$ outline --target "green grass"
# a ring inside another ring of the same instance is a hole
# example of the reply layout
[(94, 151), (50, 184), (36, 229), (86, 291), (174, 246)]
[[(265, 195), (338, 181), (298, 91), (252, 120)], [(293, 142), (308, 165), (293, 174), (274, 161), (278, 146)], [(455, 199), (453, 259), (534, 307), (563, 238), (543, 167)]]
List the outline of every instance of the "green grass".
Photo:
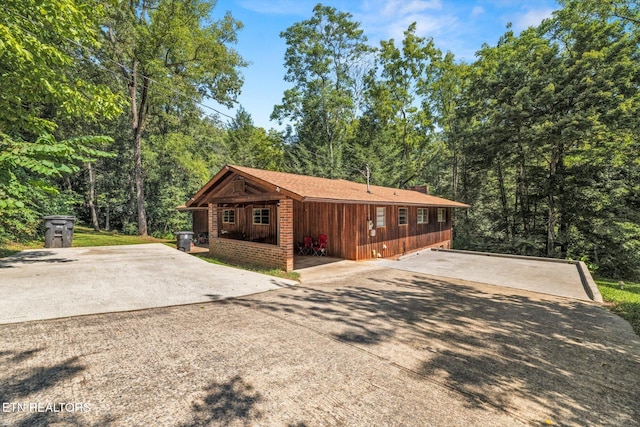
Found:
[[(127, 245), (151, 243), (162, 243), (172, 248), (176, 248), (176, 241), (167, 239), (159, 239), (151, 237), (143, 237), (131, 235), (123, 235), (116, 232), (109, 232), (103, 231), (97, 232), (87, 227), (77, 225), (74, 229), (74, 235), (72, 243), (72, 247), (106, 246), (119, 245)], [(219, 260), (203, 255), (195, 255), (207, 262), (252, 271), (277, 277), (299, 281), (299, 274), (294, 272), (285, 272), (278, 269), (268, 269), (225, 263)], [(25, 243), (0, 243), (0, 258), (12, 255), (24, 250), (44, 248), (44, 236), (41, 240)]]
[(206, 255), (194, 255), (201, 259), (214, 264), (230, 267), (251, 271), (276, 277), (298, 281), (300, 280), (300, 275), (296, 272), (286, 272), (282, 270), (278, 269), (269, 269), (252, 266), (241, 265), (228, 263), (222, 261), (215, 258), (210, 257)]
[(0, 258), (2, 258), (16, 254), (19, 252), (29, 249), (38, 249), (40, 246), (27, 246), (26, 244), (14, 243), (8, 242), (10, 243), (0, 243)]
[(72, 245), (74, 247), (101, 246), (126, 245), (154, 243), (165, 243), (170, 244), (175, 247), (175, 240), (159, 239), (151, 237), (144, 237), (132, 235), (124, 235), (114, 232), (101, 231), (97, 232), (87, 227), (76, 226), (74, 230), (74, 235)]
[(625, 281), (622, 287), (619, 281), (603, 278), (594, 279), (604, 300), (608, 303), (611, 310), (625, 319), (630, 323), (637, 335), (640, 335), (640, 283), (628, 282)]
[(7, 242), (0, 242), (0, 258), (10, 256), (24, 250), (39, 249), (44, 247), (44, 239), (42, 242), (36, 241), (23, 243)]
[[(144, 237), (129, 235), (123, 235), (113, 231), (108, 232), (104, 231), (97, 232), (87, 227), (79, 226), (74, 227), (74, 234), (72, 243), (72, 247), (104, 246), (141, 244), (152, 243), (164, 243), (175, 247), (176, 243), (175, 240), (159, 239), (151, 237)], [(44, 237), (40, 240), (24, 243), (18, 243), (12, 242), (0, 243), (0, 257), (4, 257), (9, 256), (24, 250), (44, 248)]]

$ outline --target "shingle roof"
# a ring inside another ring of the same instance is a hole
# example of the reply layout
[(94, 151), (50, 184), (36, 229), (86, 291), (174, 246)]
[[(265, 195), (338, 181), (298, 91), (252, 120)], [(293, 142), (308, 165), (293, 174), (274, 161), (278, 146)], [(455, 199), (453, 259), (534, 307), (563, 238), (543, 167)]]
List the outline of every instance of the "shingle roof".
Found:
[[(398, 204), (469, 208), (468, 205), (412, 190), (405, 190), (371, 185), (368, 193), (366, 184), (358, 183), (340, 179), (331, 179), (264, 170), (238, 166), (228, 165), (225, 169), (235, 172), (248, 179), (255, 178), (274, 187), (279, 187), (295, 199), (302, 201), (319, 201), (330, 202)], [(196, 199), (207, 191), (217, 180), (218, 174), (201, 189), (195, 197)]]

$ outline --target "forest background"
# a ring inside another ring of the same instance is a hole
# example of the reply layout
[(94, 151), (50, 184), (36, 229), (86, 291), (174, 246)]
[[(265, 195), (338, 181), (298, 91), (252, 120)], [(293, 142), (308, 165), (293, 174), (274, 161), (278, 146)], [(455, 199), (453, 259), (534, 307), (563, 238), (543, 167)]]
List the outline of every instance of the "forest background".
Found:
[(351, 14), (318, 4), (307, 18), (281, 31), (287, 47), (284, 60), (288, 85), (280, 104), (273, 107), (272, 118), (286, 125), (285, 131), (254, 127), (250, 113), (241, 108), (228, 124), (202, 102), (209, 98), (231, 108), (242, 88), (242, 68), (248, 64), (233, 47), (242, 24), (229, 14), (216, 17), (215, 2), (197, 0), (5, 0), (0, 17), (0, 241), (24, 241), (41, 237), (42, 215), (71, 214), (95, 228), (131, 234), (166, 236), (189, 226), (190, 216), (175, 211), (226, 163), (363, 182), (363, 170), (369, 166), (372, 184), (402, 188), (427, 183), (432, 193), (472, 205), (471, 209), (456, 211), (454, 228), (456, 248), (585, 260), (594, 272), (618, 279), (640, 279), (640, 9), (633, 0), (562, 0), (558, 11), (539, 25), (515, 35), (509, 27), (495, 46), (483, 45), (473, 62), (460, 62), (449, 52), (442, 52), (430, 38), (417, 37), (415, 24), (408, 27), (402, 40), (385, 40), (373, 46)]

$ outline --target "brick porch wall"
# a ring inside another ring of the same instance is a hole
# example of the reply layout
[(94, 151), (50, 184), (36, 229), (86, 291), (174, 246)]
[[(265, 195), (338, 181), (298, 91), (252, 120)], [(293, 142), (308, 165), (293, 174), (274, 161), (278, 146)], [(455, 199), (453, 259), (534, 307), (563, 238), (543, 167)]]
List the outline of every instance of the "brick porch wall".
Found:
[(276, 219), (279, 223), (278, 229), (279, 233), (278, 245), (251, 242), (218, 237), (217, 222), (217, 205), (209, 204), (209, 254), (213, 257), (237, 264), (249, 264), (269, 268), (278, 268), (285, 271), (293, 271), (293, 252), (294, 248), (293, 235), (293, 200), (285, 199), (280, 202)]
[(282, 269), (288, 272), (293, 270), (294, 264), (294, 227), (293, 200), (289, 199), (285, 199), (280, 201), (278, 209), (279, 233), (278, 243), (282, 254)]
[(223, 238), (210, 239), (210, 256), (236, 264), (244, 264), (258, 266), (268, 268), (278, 268), (289, 271), (293, 268), (287, 268), (286, 255), (280, 246), (262, 243), (259, 243)]
[(218, 226), (217, 215), (218, 213), (217, 208), (218, 204), (208, 203), (208, 229), (209, 237), (210, 241), (218, 236)]

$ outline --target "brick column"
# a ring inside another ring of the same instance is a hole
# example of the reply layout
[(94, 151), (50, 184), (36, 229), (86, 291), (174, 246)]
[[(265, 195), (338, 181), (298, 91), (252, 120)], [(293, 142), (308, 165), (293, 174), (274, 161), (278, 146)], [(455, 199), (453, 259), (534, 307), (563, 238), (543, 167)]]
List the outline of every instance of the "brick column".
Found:
[(281, 268), (287, 271), (293, 270), (294, 252), (293, 219), (293, 200), (289, 199), (284, 199), (280, 201), (278, 209), (279, 227), (278, 245), (279, 245), (283, 259)]
[(219, 205), (212, 203), (208, 203), (208, 222), (209, 244), (209, 252), (211, 256), (212, 254), (211, 249), (214, 241), (218, 236), (218, 211), (217, 206)]

